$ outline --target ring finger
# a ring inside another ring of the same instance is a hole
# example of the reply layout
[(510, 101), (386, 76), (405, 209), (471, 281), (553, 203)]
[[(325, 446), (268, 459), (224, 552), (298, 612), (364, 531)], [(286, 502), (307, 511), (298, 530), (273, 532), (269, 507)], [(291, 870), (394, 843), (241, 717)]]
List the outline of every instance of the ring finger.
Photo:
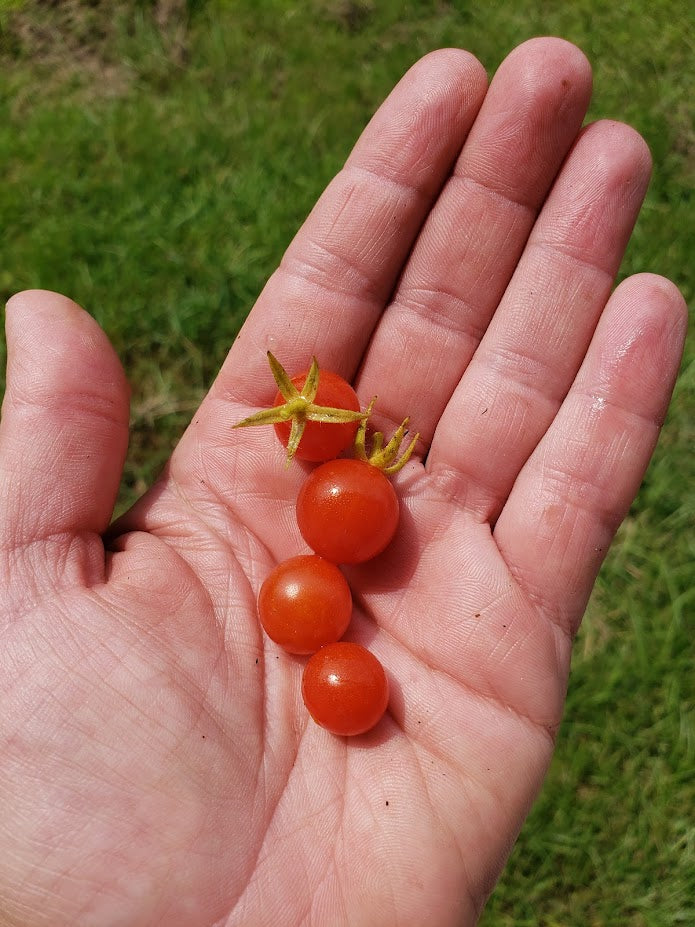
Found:
[(635, 131), (621, 124), (602, 122), (588, 127), (578, 139), (536, 223), (513, 278), (486, 333), (439, 423), (427, 462), (431, 473), (439, 468), (455, 473), (469, 508), (483, 520), (494, 521), (523, 466), (554, 417), (577, 372), (607, 300), (648, 184), (651, 162), (645, 143)]

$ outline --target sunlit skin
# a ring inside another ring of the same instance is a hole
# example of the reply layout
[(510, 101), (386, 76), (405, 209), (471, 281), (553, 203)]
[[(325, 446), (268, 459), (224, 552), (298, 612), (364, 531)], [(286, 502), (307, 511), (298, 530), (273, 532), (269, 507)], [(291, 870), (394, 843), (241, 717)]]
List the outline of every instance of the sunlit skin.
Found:
[(375, 727), (383, 716), (388, 704), (389, 688), (386, 674), (379, 660), (365, 648), (353, 642), (339, 642), (325, 646), (313, 655), (306, 664), (302, 679), (302, 695), (305, 706), (315, 722), (337, 736), (354, 736), (365, 733)]
[(259, 620), (270, 638), (290, 653), (301, 654), (312, 654), (324, 645), (338, 641), (344, 634), (349, 624), (352, 610), (352, 599), (348, 584), (338, 567), (318, 556), (304, 555), (282, 561), (272, 570), (261, 586), (258, 602)]
[(359, 460), (340, 459), (325, 463), (313, 471), (302, 485), (297, 501), (297, 522), (303, 538), (312, 550), (334, 563), (353, 564), (365, 562), (381, 553), (393, 539), (397, 529), (399, 517), (399, 505), (396, 493), (388, 477), (371, 464)]
[[(204, 401), (154, 487), (110, 530), (128, 440), (129, 390), (117, 356), (93, 319), (65, 297), (39, 290), (19, 294), (7, 306), (8, 375), (0, 429), (0, 908), (7, 927), (123, 925), (130, 927), (423, 927), (473, 926), (548, 769), (567, 685), (572, 641), (605, 552), (637, 492), (664, 418), (686, 334), (685, 304), (673, 283), (649, 273), (613, 283), (648, 183), (651, 159), (642, 139), (626, 125), (605, 121), (582, 127), (592, 91), (589, 65), (581, 52), (561, 39), (534, 39), (509, 54), (488, 86), (484, 66), (463, 50), (438, 50), (414, 65), (375, 115), (271, 276)], [(387, 712), (370, 733), (338, 738), (311, 721), (301, 699), (302, 659), (285, 653), (265, 636), (257, 618), (257, 592), (274, 565), (304, 550), (294, 506), (308, 467), (285, 459), (270, 429), (230, 427), (269, 403), (267, 348), (277, 352), (290, 371), (302, 370), (311, 356), (352, 383), (363, 404), (378, 395), (374, 425), (388, 435), (408, 414), (421, 436), (411, 460), (391, 479), (401, 504), (397, 536), (378, 559), (346, 569), (355, 605), (348, 638), (367, 647), (387, 669), (391, 688)]]

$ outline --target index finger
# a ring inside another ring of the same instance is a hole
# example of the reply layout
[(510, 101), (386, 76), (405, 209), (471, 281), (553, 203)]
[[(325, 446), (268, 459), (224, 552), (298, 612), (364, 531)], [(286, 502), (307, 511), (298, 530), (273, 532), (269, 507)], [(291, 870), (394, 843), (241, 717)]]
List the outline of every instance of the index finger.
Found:
[(331, 182), (288, 249), (280, 265), (266, 285), (225, 362), (211, 393), (217, 399), (263, 405), (275, 392), (266, 370), (266, 352), (269, 348), (291, 373), (306, 368), (314, 353), (322, 365), (352, 379), (371, 334), (422, 225), (449, 174), (485, 95), (487, 82), (483, 66), (468, 52), (447, 48), (427, 55), (409, 70), (368, 124), (340, 173)]

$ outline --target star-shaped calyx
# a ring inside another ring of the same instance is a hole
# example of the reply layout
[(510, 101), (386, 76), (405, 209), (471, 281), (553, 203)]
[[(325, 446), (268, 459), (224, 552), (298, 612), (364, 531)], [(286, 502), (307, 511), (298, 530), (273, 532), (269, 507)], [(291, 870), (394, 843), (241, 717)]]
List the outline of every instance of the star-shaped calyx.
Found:
[(274, 425), (291, 422), (291, 426), (287, 446), (287, 462), (289, 463), (295, 455), (308, 422), (335, 424), (353, 423), (363, 421), (368, 414), (357, 410), (317, 405), (315, 401), (319, 385), (320, 372), (317, 360), (314, 357), (302, 387), (298, 388), (272, 353), (268, 350), (267, 355), (269, 364), (283, 402), (268, 409), (262, 410), (250, 416), (233, 426), (234, 428), (261, 425)]

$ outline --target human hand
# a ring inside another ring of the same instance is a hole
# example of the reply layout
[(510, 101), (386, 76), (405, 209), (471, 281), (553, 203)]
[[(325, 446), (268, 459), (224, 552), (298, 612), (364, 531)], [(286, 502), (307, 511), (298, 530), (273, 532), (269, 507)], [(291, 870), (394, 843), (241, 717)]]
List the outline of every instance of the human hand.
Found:
[[(557, 39), (526, 42), (506, 59), (487, 92), (482, 67), (462, 50), (438, 51), (416, 64), (381, 108), (272, 276), (162, 478), (107, 535), (128, 440), (128, 395), (120, 364), (95, 322), (67, 299), (41, 291), (19, 294), (7, 307), (8, 379), (0, 433), (2, 580), (0, 894), (4, 925), (146, 926), (153, 925), (451, 925), (474, 924), (545, 774), (562, 711), (572, 640), (606, 549), (639, 486), (658, 434), (677, 369), (685, 330), (684, 302), (670, 282), (643, 274), (610, 289), (647, 185), (650, 166), (645, 144), (630, 128), (605, 121), (580, 130), (590, 94), (590, 70), (580, 51)], [(264, 360), (270, 348), (292, 373), (312, 357), (354, 380), (363, 403), (378, 393), (378, 424), (388, 429), (408, 414), (422, 436), (419, 456), (394, 478), (403, 510), (397, 539), (377, 561), (347, 570), (356, 604), (349, 634), (380, 657), (393, 684), (389, 712), (372, 733), (348, 740), (334, 737), (310, 722), (299, 697), (302, 661), (276, 649), (259, 631), (254, 599), (273, 564), (304, 549), (293, 515), (303, 467), (285, 468), (281, 449), (264, 429), (232, 431), (230, 425), (269, 401), (275, 391)]]

